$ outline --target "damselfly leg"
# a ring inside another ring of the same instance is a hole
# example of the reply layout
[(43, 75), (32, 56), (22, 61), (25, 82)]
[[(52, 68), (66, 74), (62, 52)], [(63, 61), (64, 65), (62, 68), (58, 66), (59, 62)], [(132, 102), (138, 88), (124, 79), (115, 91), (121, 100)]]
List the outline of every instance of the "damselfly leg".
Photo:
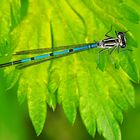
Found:
[(109, 31), (105, 34), (106, 37), (113, 38), (109, 35), (108, 35), (112, 30), (112, 24), (111, 27)]
[(118, 45), (118, 53), (120, 53), (120, 47)]
[[(112, 49), (110, 52), (110, 56), (111, 60), (113, 63), (113, 64), (117, 64), (116, 63), (113, 57), (112, 56), (113, 52), (118, 48), (119, 49), (119, 48), (120, 47), (116, 46), (113, 48)], [(119, 51), (120, 50), (118, 50), (118, 51)]]
[(110, 48), (106, 48), (101, 50), (98, 52), (98, 58), (97, 67), (96, 67), (97, 69), (100, 63), (100, 55), (104, 52), (108, 50)]

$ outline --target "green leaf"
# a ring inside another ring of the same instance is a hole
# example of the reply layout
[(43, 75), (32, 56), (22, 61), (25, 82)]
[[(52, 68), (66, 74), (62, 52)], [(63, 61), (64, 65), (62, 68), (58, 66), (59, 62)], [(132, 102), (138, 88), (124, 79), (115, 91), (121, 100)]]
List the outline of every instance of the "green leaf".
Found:
[(124, 14), (122, 15), (126, 17), (125, 18), (131, 22), (138, 23), (140, 19), (139, 15), (138, 14), (134, 9), (135, 8), (131, 8), (133, 7), (127, 5), (123, 3), (124, 4), (120, 4), (118, 8), (120, 8), (122, 13)]
[(139, 82), (139, 78), (138, 71), (137, 69), (134, 61), (135, 61), (133, 57), (132, 58), (132, 53), (125, 52), (123, 56), (121, 57), (123, 57), (120, 62), (120, 64), (124, 71), (128, 72), (127, 73), (131, 78), (134, 82), (138, 83)]
[(55, 71), (51, 70), (53, 71), (50, 70), (49, 76), (50, 75), (49, 77), (48, 88), (49, 93), (48, 91), (48, 95), (47, 98), (48, 96), (47, 102), (50, 107), (52, 107), (53, 110), (55, 110), (57, 103), (57, 99), (56, 95), (60, 81), (59, 74)]
[[(121, 140), (121, 133), (119, 125), (123, 120), (122, 112), (128, 109), (128, 105), (134, 106), (135, 102), (134, 97), (134, 90), (132, 85), (129, 80), (133, 80), (134, 82), (138, 82), (139, 78), (133, 55), (134, 54), (127, 51), (125, 51), (118, 54), (116, 50), (111, 59), (107, 50), (106, 53), (101, 54), (101, 59), (98, 68), (97, 67), (99, 49), (98, 48), (57, 59), (20, 70), (15, 69), (15, 67), (9, 67), (1, 70), (1, 80), (5, 79), (6, 87), (8, 90), (17, 83), (18, 85), (18, 96), (20, 104), (26, 99), (27, 99), (30, 117), (36, 132), (38, 136), (43, 129), (47, 113), (47, 103), (54, 111), (58, 103), (62, 105), (65, 114), (69, 121), (73, 124), (76, 118), (77, 110), (79, 110), (81, 117), (86, 128), (90, 135), (95, 136), (96, 130), (108, 140)], [(111, 24), (114, 30), (126, 32), (127, 48), (133, 50), (137, 45), (137, 41), (132, 33), (134, 32), (132, 27), (139, 22), (140, 18), (136, 6), (136, 0), (134, 2), (129, 0), (128, 1), (116, 0), (110, 2), (110, 0), (82, 0), (84, 1), (76, 0), (64, 0), (54, 1), (50, 0), (42, 1), (38, 0), (34, 1), (28, 1), (10, 0), (12, 1), (1, 0), (0, 3), (0, 57), (0, 63), (31, 57), (33, 55), (13, 56), (12, 54), (18, 51), (39, 48), (54, 48), (58, 46), (95, 42), (94, 40), (98, 41), (104, 39), (104, 34), (109, 31)], [(116, 37), (114, 31), (110, 32), (110, 36)]]
[(61, 98), (64, 111), (68, 119), (71, 123), (75, 123), (74, 122), (76, 118), (76, 116), (78, 101), (78, 95), (76, 87), (76, 78), (74, 76), (70, 75), (67, 74), (65, 78), (65, 80), (64, 78), (62, 82), (61, 80), (60, 86), (58, 92), (58, 93)]
[[(22, 76), (23, 75), (20, 79), (20, 81), (19, 81), (22, 86), (21, 88), (20, 86), (20, 93), (24, 94), (26, 94), (22, 96), (27, 96), (28, 102), (29, 114), (36, 132), (38, 136), (40, 134), (44, 126), (45, 121), (46, 117), (46, 113), (47, 109), (46, 106), (47, 94), (48, 90), (47, 92), (45, 85), (41, 83), (44, 83), (47, 76), (44, 70), (46, 69), (44, 68), (42, 68), (42, 72), (41, 69), (36, 67), (36, 71), (32, 71), (32, 69), (27, 69), (22, 72)], [(42, 74), (42, 80), (41, 82), (39, 78)], [(36, 79), (35, 81), (33, 80)], [(40, 71), (40, 73), (38, 72)], [(31, 73), (33, 74), (30, 74)]]

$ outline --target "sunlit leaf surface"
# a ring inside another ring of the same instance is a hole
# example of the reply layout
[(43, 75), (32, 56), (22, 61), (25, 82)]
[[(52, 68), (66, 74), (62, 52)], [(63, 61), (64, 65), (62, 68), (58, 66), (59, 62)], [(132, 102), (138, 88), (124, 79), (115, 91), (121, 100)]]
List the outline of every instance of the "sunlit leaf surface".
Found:
[[(122, 111), (126, 110), (129, 104), (134, 106), (134, 90), (129, 80), (132, 80), (137, 83), (139, 79), (132, 51), (123, 51), (119, 53), (116, 51), (113, 55), (113, 60), (109, 57), (109, 52), (105, 52), (101, 57), (100, 65), (97, 65), (99, 48), (87, 51), (82, 52), (33, 66), (20, 70), (18, 70), (13, 67), (6, 68), (1, 70), (6, 81), (7, 91), (17, 83), (18, 85), (18, 90), (17, 90), (19, 101), (21, 104), (26, 98), (28, 102), (29, 114), (37, 134), (38, 136), (40, 134), (43, 128), (46, 117), (47, 108), (47, 104), (55, 110), (57, 103), (62, 104), (66, 116), (71, 123), (74, 123), (76, 118), (77, 110), (79, 110), (84, 124), (90, 134), (94, 136), (97, 131), (108, 140), (121, 140), (121, 134), (119, 125), (123, 120)], [(139, 23), (139, 16), (136, 9), (132, 5), (136, 6), (136, 1), (132, 2), (120, 0), (111, 1), (107, 0), (98, 1), (100, 0), (60, 0), (56, 1), (50, 0), (13, 0), (9, 1), (5, 0), (0, 0), (0, 63), (20, 59), (26, 57), (19, 57), (12, 56), (12, 53), (19, 51), (38, 48), (53, 48), (58, 46), (82, 43), (91, 43), (105, 38), (104, 34), (109, 30), (112, 24), (113, 29), (109, 36), (116, 36), (113, 30), (120, 31), (129, 31), (126, 33), (127, 41), (127, 48), (134, 50), (137, 46), (137, 42), (129, 26)]]

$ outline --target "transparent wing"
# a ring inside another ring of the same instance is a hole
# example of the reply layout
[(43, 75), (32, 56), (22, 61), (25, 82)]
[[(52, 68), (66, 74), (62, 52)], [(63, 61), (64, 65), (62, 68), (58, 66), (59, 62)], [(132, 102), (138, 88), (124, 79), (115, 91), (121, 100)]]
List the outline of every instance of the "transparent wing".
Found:
[(36, 54), (48, 52), (58, 51), (61, 50), (73, 48), (77, 48), (81, 46), (90, 45), (95, 43), (85, 43), (85, 44), (71, 45), (67, 46), (63, 46), (52, 48), (42, 48), (27, 50), (19, 51), (12, 55), (23, 55), (32, 54)]
[(51, 56), (47, 58), (36, 60), (30, 61), (32, 62), (24, 63), (20, 64), (16, 66), (17, 69), (21, 69), (31, 66), (45, 62), (50, 60), (62, 57), (70, 55), (76, 53), (83, 51), (86, 51), (84, 50), (79, 50), (77, 51), (69, 52), (67, 53), (54, 56)]

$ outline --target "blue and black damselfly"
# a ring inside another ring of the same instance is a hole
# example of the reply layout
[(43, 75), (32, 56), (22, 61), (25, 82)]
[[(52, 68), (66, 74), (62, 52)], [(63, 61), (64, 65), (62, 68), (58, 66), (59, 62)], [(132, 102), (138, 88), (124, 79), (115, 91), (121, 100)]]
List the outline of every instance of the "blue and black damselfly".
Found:
[(53, 48), (44, 48), (28, 50), (20, 51), (15, 53), (14, 55), (22, 55), (33, 54), (37, 54), (42, 53), (42, 55), (38, 55), (33, 57), (27, 58), (26, 58), (19, 60), (9, 62), (1, 64), (0, 63), (0, 68), (6, 67), (14, 65), (17, 65), (17, 69), (18, 67), (19, 69), (27, 67), (33, 65), (44, 62), (57, 58), (69, 55), (75, 53), (87, 50), (94, 48), (101, 48), (103, 49), (99, 51), (98, 57), (100, 58), (100, 54), (104, 51), (110, 49), (111, 49), (110, 54), (112, 54), (118, 47), (118, 52), (120, 49), (121, 48), (125, 48), (126, 46), (126, 42), (125, 33), (123, 32), (116, 32), (115, 30), (116, 36), (117, 37), (111, 37), (108, 35), (109, 31), (105, 36), (108, 38), (102, 40), (95, 43), (81, 44), (73, 46), (74, 45), (68, 46), (59, 47)]

